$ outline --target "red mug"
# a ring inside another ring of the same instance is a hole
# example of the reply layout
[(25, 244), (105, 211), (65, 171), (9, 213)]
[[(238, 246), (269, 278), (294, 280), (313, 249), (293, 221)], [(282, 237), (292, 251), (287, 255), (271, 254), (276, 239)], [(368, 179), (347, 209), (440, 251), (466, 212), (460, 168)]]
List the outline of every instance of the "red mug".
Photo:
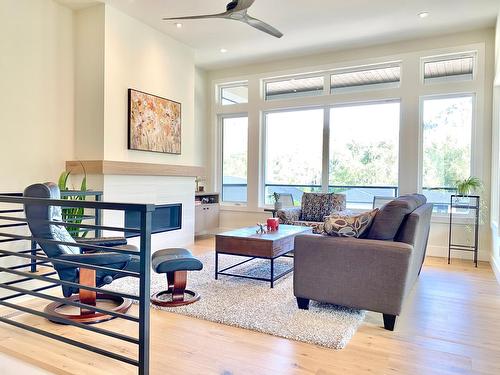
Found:
[(271, 218), (267, 219), (267, 227), (268, 231), (277, 231), (279, 226), (279, 219), (277, 218)]

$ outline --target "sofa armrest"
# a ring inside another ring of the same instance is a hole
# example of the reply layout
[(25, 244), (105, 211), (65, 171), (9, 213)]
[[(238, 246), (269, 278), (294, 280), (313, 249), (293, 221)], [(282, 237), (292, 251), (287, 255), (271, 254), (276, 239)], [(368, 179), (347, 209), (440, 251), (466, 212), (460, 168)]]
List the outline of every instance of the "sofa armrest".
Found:
[(397, 242), (338, 237), (300, 235), (295, 238), (294, 273), (294, 295), (299, 297), (356, 308), (381, 312), (386, 314), (399, 315), (404, 295), (408, 272), (412, 246), (404, 243)]
[(277, 211), (277, 216), (280, 220), (280, 222), (285, 224), (300, 220), (301, 211), (301, 207), (286, 207), (288, 208), (284, 208)]

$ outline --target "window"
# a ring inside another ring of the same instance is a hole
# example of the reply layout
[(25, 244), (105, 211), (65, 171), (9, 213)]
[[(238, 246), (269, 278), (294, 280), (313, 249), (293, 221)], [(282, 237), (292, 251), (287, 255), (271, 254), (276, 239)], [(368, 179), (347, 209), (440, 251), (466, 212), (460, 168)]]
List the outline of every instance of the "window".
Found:
[(374, 88), (385, 88), (398, 87), (400, 80), (401, 70), (399, 65), (389, 66), (368, 69), (366, 68), (357, 70), (343, 71), (332, 74), (330, 85), (331, 93), (335, 93), (345, 91)]
[(283, 99), (297, 97), (311, 96), (322, 95), (324, 88), (324, 81), (323, 76), (314, 76), (316, 77), (295, 78), (291, 78), (283, 80), (267, 82), (265, 84), (265, 96), (266, 100)]
[(423, 74), (425, 83), (469, 80), (473, 79), (474, 61), (474, 55), (470, 54), (466, 55), (460, 54), (462, 55), (455, 55), (436, 58), (429, 61), (424, 61), (423, 66)]
[(334, 107), (330, 109), (330, 144), (329, 167), (329, 190), (346, 194), (349, 206), (353, 208), (366, 208), (371, 206), (375, 196), (397, 196), (398, 182), (398, 160), (399, 138), (400, 102), (377, 103)]
[(229, 105), (247, 103), (248, 101), (248, 86), (245, 84), (234, 84), (230, 85), (220, 86), (220, 101), (222, 105)]
[(275, 192), (292, 194), (295, 201), (300, 202), (303, 191), (321, 191), (323, 133), (324, 109), (308, 109), (300, 110), (266, 113), (265, 118), (265, 200), (267, 204), (271, 204), (271, 194)]
[(247, 159), (248, 125), (248, 119), (245, 115), (240, 117), (223, 117), (222, 120), (222, 200), (225, 202), (247, 202)]
[(429, 202), (434, 203), (434, 212), (447, 213), (451, 194), (455, 192), (453, 188), (456, 180), (467, 178), (471, 175), (471, 144), (473, 109), (473, 95), (463, 95), (451, 97), (429, 98), (423, 100), (423, 173), (422, 180), (423, 192), (427, 197)]

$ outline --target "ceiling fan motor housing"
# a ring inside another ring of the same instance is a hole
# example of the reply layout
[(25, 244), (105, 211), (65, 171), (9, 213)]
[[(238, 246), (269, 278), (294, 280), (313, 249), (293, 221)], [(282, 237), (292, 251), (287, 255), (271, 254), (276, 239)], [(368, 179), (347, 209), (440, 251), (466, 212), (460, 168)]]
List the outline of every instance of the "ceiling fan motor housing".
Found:
[(228, 11), (232, 10), (237, 6), (238, 2), (238, 0), (235, 0), (231, 1), (231, 2), (227, 4), (226, 9)]

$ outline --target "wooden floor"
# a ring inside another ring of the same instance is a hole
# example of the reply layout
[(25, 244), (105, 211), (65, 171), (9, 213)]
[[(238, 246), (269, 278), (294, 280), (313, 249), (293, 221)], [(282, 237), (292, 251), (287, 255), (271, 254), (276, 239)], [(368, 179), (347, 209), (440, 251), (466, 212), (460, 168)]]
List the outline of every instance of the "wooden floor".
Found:
[[(407, 301), (394, 333), (381, 329), (382, 319), (380, 315), (370, 313), (346, 349), (336, 351), (254, 332), (155, 310), (151, 311), (151, 373), (156, 374), (247, 374), (315, 374), (321, 375), (338, 374), (500, 374), (500, 289), (488, 263), (481, 263), (476, 270), (471, 263), (457, 260), (449, 267), (442, 258), (428, 258), (419, 281)], [(134, 374), (133, 367), (0, 323), (0, 374)], [(21, 314), (16, 316), (17, 320), (63, 333), (67, 336), (100, 344), (122, 353), (133, 354), (133, 349), (86, 333), (76, 332), (70, 327), (51, 324), (46, 321)], [(131, 334), (131, 325), (116, 320), (99, 325)], [(213, 238), (195, 243), (193, 250), (199, 254), (213, 249)], [(28, 301), (33, 306), (39, 301)]]

